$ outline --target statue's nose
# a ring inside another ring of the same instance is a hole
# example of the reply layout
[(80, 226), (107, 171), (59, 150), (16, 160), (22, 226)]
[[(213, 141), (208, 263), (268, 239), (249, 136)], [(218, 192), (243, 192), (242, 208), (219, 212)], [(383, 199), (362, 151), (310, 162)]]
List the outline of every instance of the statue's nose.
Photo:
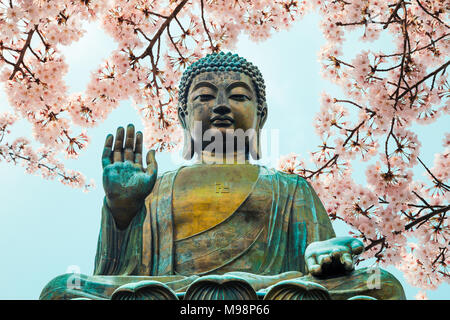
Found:
[(213, 112), (220, 115), (224, 115), (229, 113), (231, 112), (231, 108), (228, 105), (224, 104), (218, 104), (213, 108)]
[(231, 112), (231, 109), (228, 104), (225, 96), (223, 93), (219, 92), (217, 99), (217, 102), (214, 108), (213, 107), (213, 112), (220, 115), (224, 115)]
[(222, 116), (226, 114), (231, 112), (231, 109), (227, 102), (226, 96), (223, 92), (219, 92), (219, 93), (217, 96), (216, 104), (213, 109), (213, 112), (217, 114)]

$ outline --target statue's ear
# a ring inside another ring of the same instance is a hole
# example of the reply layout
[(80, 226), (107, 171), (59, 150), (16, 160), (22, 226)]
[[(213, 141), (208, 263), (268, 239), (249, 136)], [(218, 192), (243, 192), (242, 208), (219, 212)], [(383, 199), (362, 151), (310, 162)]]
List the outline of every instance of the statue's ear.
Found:
[(258, 122), (259, 128), (257, 129), (261, 129), (264, 125), (267, 119), (268, 110), (266, 101), (264, 102), (260, 111), (259, 118), (259, 124)]
[(184, 137), (182, 156), (185, 160), (191, 160), (194, 154), (194, 142), (191, 136), (190, 131), (187, 125), (187, 121), (186, 117), (187, 115), (187, 111), (183, 108), (180, 106), (178, 106), (178, 118), (181, 125), (183, 129)]
[(187, 112), (182, 106), (178, 105), (177, 113), (179, 121), (183, 129), (186, 129), (186, 116)]
[(260, 131), (264, 125), (266, 121), (267, 117), (267, 110), (268, 110), (266, 102), (264, 102), (261, 109), (258, 113), (258, 120), (257, 125), (255, 129), (256, 133), (252, 138), (250, 142), (250, 146), (249, 150), (251, 155), (254, 160), (259, 160), (261, 157), (260, 135)]

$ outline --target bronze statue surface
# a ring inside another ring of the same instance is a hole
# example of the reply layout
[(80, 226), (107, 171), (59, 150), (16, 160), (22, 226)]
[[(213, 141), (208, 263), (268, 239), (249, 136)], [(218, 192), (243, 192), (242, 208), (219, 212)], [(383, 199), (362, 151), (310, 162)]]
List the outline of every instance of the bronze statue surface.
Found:
[[(253, 299), (257, 298), (278, 299), (347, 299), (351, 298), (404, 299), (403, 289), (398, 281), (386, 271), (378, 270), (378, 280), (381, 285), (373, 287), (370, 283), (372, 275), (367, 269), (354, 270), (354, 260), (363, 250), (362, 241), (349, 237), (336, 238), (329, 218), (320, 200), (311, 185), (303, 178), (250, 163), (250, 156), (258, 160), (261, 156), (259, 134), (268, 114), (263, 79), (256, 67), (236, 55), (219, 53), (201, 59), (186, 70), (181, 82), (178, 115), (184, 131), (183, 157), (197, 159), (196, 164), (159, 175), (154, 150), (146, 155), (147, 168), (142, 165), (142, 132), (135, 133), (134, 125), (118, 129), (115, 138), (108, 134), (102, 158), (105, 195), (95, 266), (94, 276), (63, 275), (52, 280), (42, 292), (41, 299), (179, 299)], [(215, 137), (215, 148), (211, 148), (211, 139), (204, 139), (207, 135)], [(71, 286), (75, 278), (77, 285)]]

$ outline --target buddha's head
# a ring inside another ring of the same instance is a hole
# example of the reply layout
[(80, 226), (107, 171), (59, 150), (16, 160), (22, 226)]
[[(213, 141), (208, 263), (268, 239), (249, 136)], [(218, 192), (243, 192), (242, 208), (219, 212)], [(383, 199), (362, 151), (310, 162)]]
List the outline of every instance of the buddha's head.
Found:
[[(214, 151), (223, 154), (231, 151), (235, 153), (244, 153), (247, 160), (249, 154), (256, 160), (260, 158), (260, 130), (264, 125), (267, 115), (267, 110), (264, 81), (258, 68), (249, 62), (235, 54), (219, 52), (207, 55), (194, 63), (187, 68), (182, 76), (179, 88), (179, 97), (178, 116), (184, 131), (184, 140), (183, 157), (191, 160), (195, 153), (204, 152), (214, 139), (222, 138), (224, 149)], [(237, 143), (235, 138), (229, 138), (239, 132), (251, 133), (245, 136), (245, 144)], [(210, 140), (205, 140), (205, 136), (211, 137), (215, 137)], [(234, 141), (230, 149), (230, 141)]]

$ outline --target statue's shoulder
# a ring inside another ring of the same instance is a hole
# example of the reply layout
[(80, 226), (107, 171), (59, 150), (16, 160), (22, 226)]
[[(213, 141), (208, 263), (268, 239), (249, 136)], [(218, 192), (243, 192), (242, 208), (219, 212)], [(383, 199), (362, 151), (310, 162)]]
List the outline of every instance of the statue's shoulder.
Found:
[(305, 190), (314, 190), (313, 186), (308, 182), (308, 180), (301, 176), (296, 174), (284, 172), (285, 171), (280, 171), (274, 168), (269, 168), (262, 166), (261, 165), (261, 169), (265, 171), (268, 175), (270, 175), (280, 182), (285, 185), (293, 185), (297, 186), (298, 189)]
[(179, 170), (180, 169), (176, 169), (174, 170), (166, 171), (166, 172), (159, 174), (157, 178), (157, 182), (161, 183), (162, 181), (166, 180), (170, 180), (174, 179), (177, 174)]
[(264, 174), (271, 175), (275, 177), (288, 183), (295, 183), (295, 184), (300, 182), (302, 183), (307, 181), (302, 177), (296, 174), (286, 172), (278, 170), (274, 168), (269, 168), (265, 166), (261, 166), (261, 170)]
[(178, 171), (179, 170), (173, 170), (171, 171), (167, 171), (161, 174), (158, 174), (157, 179), (153, 188), (152, 192), (147, 196), (145, 201), (148, 202), (152, 200), (153, 199), (157, 199), (159, 194), (163, 193), (164, 194), (171, 191), (173, 184), (174, 179)]

